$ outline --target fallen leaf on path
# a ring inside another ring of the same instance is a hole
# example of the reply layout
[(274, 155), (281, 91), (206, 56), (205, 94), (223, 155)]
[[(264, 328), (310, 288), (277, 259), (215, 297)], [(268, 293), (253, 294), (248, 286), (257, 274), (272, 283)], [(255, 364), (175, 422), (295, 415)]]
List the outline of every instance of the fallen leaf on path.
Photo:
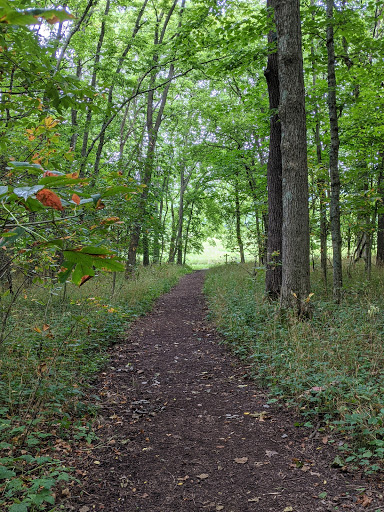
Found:
[(235, 463), (240, 464), (244, 464), (248, 462), (248, 457), (243, 457), (239, 458), (235, 458), (234, 461)]
[(293, 507), (289, 506), (285, 508), (283, 512), (293, 512)]
[(217, 505), (216, 507), (216, 511), (220, 511), (224, 509), (224, 506), (220, 505)]
[(181, 481), (185, 481), (189, 479), (189, 476), (187, 475), (183, 477), (178, 477), (177, 480)]
[(360, 496), (359, 496), (356, 502), (358, 504), (362, 505), (364, 508), (371, 504), (372, 500), (372, 498), (368, 497), (368, 496), (364, 494)]
[(95, 462), (94, 460), (94, 464), (99, 465), (101, 464), (101, 462), (96, 460)]
[(260, 497), (255, 497), (247, 500), (249, 501), (247, 502), (254, 503), (258, 503), (260, 501)]
[(278, 455), (278, 452), (271, 450), (266, 450), (266, 456), (270, 458), (275, 455)]
[(203, 474), (197, 475), (197, 478), (201, 479), (201, 480), (209, 478), (209, 475), (204, 473)]
[(327, 438), (326, 436), (322, 438), (322, 442), (323, 444), (327, 444), (328, 442), (328, 436)]

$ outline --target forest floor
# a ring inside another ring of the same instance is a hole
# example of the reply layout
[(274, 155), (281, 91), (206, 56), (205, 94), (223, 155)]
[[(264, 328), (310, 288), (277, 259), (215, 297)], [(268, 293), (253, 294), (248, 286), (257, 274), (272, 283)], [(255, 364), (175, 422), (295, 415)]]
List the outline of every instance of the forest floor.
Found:
[(383, 482), (376, 478), (368, 480), (361, 475), (344, 473), (331, 465), (338, 451), (321, 432), (299, 426), (305, 421), (284, 408), (268, 404), (268, 394), (246, 378), (247, 368), (234, 358), (220, 342), (220, 337), (206, 319), (207, 311), (202, 290), (205, 272), (201, 271), (183, 277), (177, 286), (157, 301), (152, 312), (139, 320), (130, 328), (128, 340), (112, 348), (109, 367), (99, 376), (95, 391), (101, 398), (97, 432), (99, 439), (93, 447), (84, 447), (70, 463), (77, 469), (82, 482), (71, 489), (72, 498), (64, 503), (66, 510), (80, 512), (102, 511), (183, 512), (201, 511), (246, 512), (301, 512), (358, 510), (367, 511), (384, 511)]

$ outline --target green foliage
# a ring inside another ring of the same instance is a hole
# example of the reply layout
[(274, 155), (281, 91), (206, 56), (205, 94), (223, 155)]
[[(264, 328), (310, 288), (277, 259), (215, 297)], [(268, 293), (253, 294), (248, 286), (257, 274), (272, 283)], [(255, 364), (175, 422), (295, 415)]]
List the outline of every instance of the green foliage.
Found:
[(313, 273), (314, 288), (314, 318), (310, 321), (304, 322), (288, 317), (281, 317), (278, 305), (268, 303), (264, 298), (264, 271), (258, 269), (254, 278), (250, 266), (228, 265), (210, 270), (205, 287), (213, 317), (228, 344), (233, 352), (251, 364), (251, 376), (263, 384), (268, 386), (272, 396), (298, 408), (307, 420), (321, 421), (330, 432), (334, 431), (343, 435), (342, 448), (346, 453), (345, 464), (351, 466), (361, 465), (368, 470), (374, 470), (377, 465), (381, 468), (384, 451), (384, 360), (382, 346), (384, 323), (380, 312), (384, 309), (382, 276), (379, 270), (372, 278), (372, 283), (367, 282), (362, 271), (358, 269), (353, 278), (348, 279), (343, 304), (337, 307), (324, 295), (318, 273)]
[[(98, 276), (97, 281), (89, 281), (80, 288), (70, 284), (35, 285), (23, 291), (15, 303), (7, 334), (1, 348), (0, 391), (0, 506), (10, 511), (25, 510), (41, 510), (44, 503), (54, 505), (54, 488), (72, 478), (69, 468), (65, 468), (65, 454), (70, 453), (74, 445), (91, 443), (98, 437), (92, 426), (98, 397), (93, 396), (89, 382), (107, 361), (107, 348), (123, 339), (125, 330), (130, 323), (150, 309), (153, 302), (158, 296), (169, 290), (186, 271), (184, 267), (163, 265), (139, 270), (130, 282), (118, 275), (114, 285), (111, 276)], [(5, 309), (12, 297), (2, 297), (0, 304)]]

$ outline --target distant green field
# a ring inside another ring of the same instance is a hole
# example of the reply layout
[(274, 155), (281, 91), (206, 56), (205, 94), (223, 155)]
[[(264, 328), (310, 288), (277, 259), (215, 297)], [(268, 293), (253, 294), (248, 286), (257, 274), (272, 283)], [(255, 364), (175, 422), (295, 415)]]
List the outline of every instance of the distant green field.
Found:
[[(224, 248), (221, 240), (217, 239), (211, 239), (204, 243), (204, 248), (203, 252), (199, 254), (193, 253), (187, 255), (186, 262), (188, 265), (195, 269), (201, 269), (223, 264), (227, 261), (230, 262), (240, 262), (240, 257), (238, 252), (231, 252)], [(254, 257), (252, 254), (246, 253), (246, 261), (253, 261)]]

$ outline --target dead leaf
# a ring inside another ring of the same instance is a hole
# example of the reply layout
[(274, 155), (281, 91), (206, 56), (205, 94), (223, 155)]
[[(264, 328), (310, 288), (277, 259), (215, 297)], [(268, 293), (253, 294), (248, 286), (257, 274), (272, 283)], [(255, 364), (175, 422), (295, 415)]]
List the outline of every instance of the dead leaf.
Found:
[(266, 456), (270, 458), (275, 455), (278, 455), (278, 452), (271, 450), (266, 450)]
[(362, 496), (359, 496), (356, 502), (358, 504), (362, 505), (364, 508), (371, 504), (372, 500), (373, 499), (364, 494), (360, 495)]
[(79, 205), (81, 200), (79, 196), (77, 194), (73, 194), (72, 197), (72, 201), (76, 203), (78, 205)]
[(224, 509), (224, 506), (220, 505), (217, 505), (216, 507), (216, 511), (220, 511)]
[(291, 506), (289, 506), (285, 508), (283, 512), (293, 512), (293, 507)]
[(322, 442), (323, 444), (327, 444), (328, 442), (328, 436), (327, 438), (326, 436), (322, 438)]
[(255, 497), (247, 500), (249, 501), (247, 502), (254, 503), (258, 503), (260, 501), (260, 497)]
[(235, 463), (240, 464), (244, 464), (248, 462), (248, 457), (243, 457), (239, 458), (235, 458), (234, 461)]
[(95, 459), (94, 464), (99, 465), (101, 464), (101, 462), (97, 460), (96, 461)]
[(40, 202), (45, 206), (49, 206), (57, 210), (63, 211), (64, 209), (63, 207), (60, 199), (55, 193), (48, 189), (41, 189), (36, 195), (36, 199)]
[(90, 510), (91, 509), (87, 506), (84, 506), (80, 508), (79, 512), (89, 512)]
[(202, 473), (204, 474), (197, 475), (197, 479), (198, 477), (201, 481), (202, 480), (209, 478), (209, 474)]

